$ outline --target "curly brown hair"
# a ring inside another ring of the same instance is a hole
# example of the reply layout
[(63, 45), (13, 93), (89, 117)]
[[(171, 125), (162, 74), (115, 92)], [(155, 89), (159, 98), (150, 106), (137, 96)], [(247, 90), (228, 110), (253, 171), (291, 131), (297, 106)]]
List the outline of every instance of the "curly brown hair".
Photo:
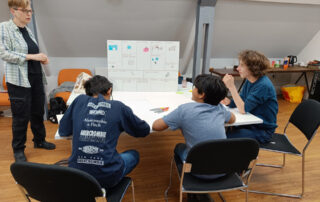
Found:
[(270, 63), (268, 58), (260, 52), (252, 50), (244, 50), (239, 53), (238, 57), (248, 68), (254, 77), (259, 78), (265, 74), (266, 69), (270, 67)]

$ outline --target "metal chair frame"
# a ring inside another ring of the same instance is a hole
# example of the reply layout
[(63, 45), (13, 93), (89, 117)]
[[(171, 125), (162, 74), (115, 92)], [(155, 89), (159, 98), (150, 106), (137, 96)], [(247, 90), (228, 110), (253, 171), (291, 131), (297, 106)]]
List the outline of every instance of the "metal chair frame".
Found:
[[(298, 154), (289, 152), (284, 152), (280, 150), (276, 150), (268, 149), (261, 147), (260, 148), (260, 149), (273, 152), (281, 153), (283, 154), (282, 163), (281, 165), (267, 164), (258, 163), (255, 165), (260, 166), (276, 168), (282, 168), (285, 166), (286, 154), (289, 154), (302, 157), (302, 166), (301, 170), (302, 174), (301, 183), (301, 193), (297, 194), (276, 193), (272, 192), (267, 192), (256, 190), (247, 190), (252, 193), (271, 195), (276, 196), (295, 198), (302, 198), (304, 193), (305, 187), (305, 155), (306, 151), (317, 132), (318, 128), (317, 127), (311, 136), (311, 137), (303, 148), (302, 153)], [(289, 120), (285, 126), (283, 134), (289, 143), (290, 144), (294, 147), (293, 145), (290, 141), (286, 133), (286, 131), (289, 125), (295, 125), (289, 121), (291, 120)]]
[(183, 163), (182, 170), (180, 174), (179, 171), (178, 166), (177, 164), (174, 157), (173, 157), (171, 161), (170, 172), (170, 179), (168, 188), (165, 191), (165, 198), (167, 202), (168, 200), (168, 192), (171, 187), (172, 181), (172, 176), (173, 164), (175, 163), (176, 170), (180, 181), (179, 190), (179, 201), (182, 202), (182, 197), (183, 193), (218, 193), (220, 198), (224, 201), (226, 201), (221, 192), (228, 191), (238, 190), (242, 190), (245, 189), (246, 191), (246, 201), (248, 201), (248, 188), (250, 180), (252, 176), (253, 171), (256, 165), (257, 158), (252, 160), (249, 165), (247, 170), (243, 171), (240, 176), (238, 175), (239, 179), (242, 181), (242, 186), (239, 187), (215, 190), (205, 191), (194, 191), (186, 190), (183, 186), (183, 182), (185, 173), (189, 173), (191, 172), (192, 164), (185, 161)]

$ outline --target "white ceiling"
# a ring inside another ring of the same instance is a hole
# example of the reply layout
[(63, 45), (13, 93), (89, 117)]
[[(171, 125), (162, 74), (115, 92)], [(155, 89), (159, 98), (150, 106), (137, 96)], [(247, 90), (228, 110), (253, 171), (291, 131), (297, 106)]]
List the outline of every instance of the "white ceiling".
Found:
[[(38, 0), (33, 0), (39, 35), (43, 38), (48, 55), (52, 57), (106, 57), (105, 41), (109, 39), (118, 40), (148, 40), (181, 41), (181, 54), (183, 53), (190, 33), (195, 16), (197, 0), (56, 0), (52, 1)], [(283, 57), (289, 54), (298, 54), (320, 29), (320, 5), (283, 4), (263, 2), (255, 2), (240, 0), (218, 0), (215, 10), (213, 44), (213, 58), (234, 58), (240, 50), (248, 48), (262, 51), (269, 57)], [(8, 17), (7, 1), (3, 0), (0, 4), (0, 20), (4, 22)]]

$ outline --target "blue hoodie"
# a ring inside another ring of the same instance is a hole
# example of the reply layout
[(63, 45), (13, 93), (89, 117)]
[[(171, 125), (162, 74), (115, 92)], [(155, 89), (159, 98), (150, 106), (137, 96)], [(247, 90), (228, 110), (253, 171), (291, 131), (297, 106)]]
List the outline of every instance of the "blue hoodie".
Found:
[(80, 169), (92, 175), (103, 185), (107, 187), (117, 184), (121, 179), (124, 167), (124, 163), (116, 149), (117, 144), (120, 133), (124, 131), (134, 137), (146, 137), (150, 132), (150, 126), (144, 121), (135, 116), (130, 108), (121, 102), (120, 101), (106, 100), (101, 94), (96, 98), (85, 95), (79, 95), (73, 102), (67, 110), (60, 122), (59, 129), (59, 134), (62, 136), (69, 136), (73, 134), (72, 147), (72, 153), (69, 159), (69, 167)]

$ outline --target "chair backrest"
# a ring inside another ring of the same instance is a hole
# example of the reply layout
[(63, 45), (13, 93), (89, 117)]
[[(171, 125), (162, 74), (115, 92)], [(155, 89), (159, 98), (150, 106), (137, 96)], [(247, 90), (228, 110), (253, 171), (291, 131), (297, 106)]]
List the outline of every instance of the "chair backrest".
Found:
[(259, 145), (257, 141), (253, 139), (245, 138), (237, 138), (233, 139), (212, 140), (200, 143), (191, 148), (189, 152), (187, 157), (186, 162), (192, 164), (191, 173), (196, 174), (207, 174), (205, 175), (239, 172), (247, 169), (249, 165), (252, 160), (256, 159), (259, 151)]
[(94, 177), (80, 170), (56, 165), (49, 165), (36, 163), (26, 162), (16, 162), (11, 165), (11, 172), (13, 176), (17, 183), (23, 187), (27, 191), (29, 196), (37, 200), (45, 202), (51, 202), (84, 201), (95, 201), (95, 197), (98, 197), (103, 195), (100, 184), (98, 182)]
[(61, 69), (58, 75), (58, 86), (62, 84), (64, 82), (68, 81), (72, 82), (76, 82), (77, 77), (80, 73), (84, 72), (90, 75), (92, 75), (91, 71), (88, 69)]
[(290, 117), (289, 122), (296, 126), (305, 136), (308, 140), (310, 140), (315, 132), (318, 128), (320, 124), (320, 102), (317, 101), (312, 99), (310, 99), (304, 101), (298, 105)]

